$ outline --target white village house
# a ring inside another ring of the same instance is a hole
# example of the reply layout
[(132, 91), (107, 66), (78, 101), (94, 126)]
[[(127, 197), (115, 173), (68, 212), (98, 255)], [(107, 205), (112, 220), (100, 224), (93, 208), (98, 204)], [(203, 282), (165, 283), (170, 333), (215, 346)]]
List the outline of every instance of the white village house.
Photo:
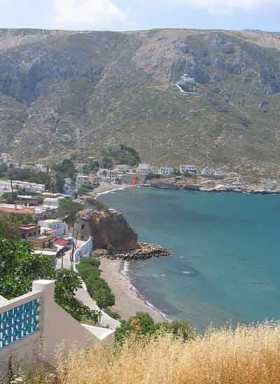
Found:
[(186, 165), (180, 165), (179, 169), (181, 174), (185, 175), (194, 176), (198, 175), (199, 173), (199, 172), (198, 168), (194, 165), (184, 164)]
[(170, 167), (160, 167), (159, 169), (159, 173), (161, 176), (168, 177), (173, 175), (174, 173), (174, 168)]
[(41, 234), (45, 234), (47, 232), (52, 231), (55, 236), (59, 238), (66, 236), (69, 234), (69, 230), (67, 224), (61, 220), (59, 219), (49, 219), (47, 220), (40, 220), (38, 223), (38, 224), (41, 228)]
[(45, 192), (45, 186), (44, 184), (40, 184), (24, 181), (17, 180), (13, 180), (12, 185), (10, 180), (0, 180), (0, 193), (11, 192), (12, 192), (12, 186), (14, 191), (23, 191), (27, 193), (41, 193)]
[(136, 169), (136, 174), (140, 176), (147, 176), (151, 174), (152, 174), (152, 169), (151, 165), (150, 165), (146, 163), (141, 163), (141, 165), (140, 163)]

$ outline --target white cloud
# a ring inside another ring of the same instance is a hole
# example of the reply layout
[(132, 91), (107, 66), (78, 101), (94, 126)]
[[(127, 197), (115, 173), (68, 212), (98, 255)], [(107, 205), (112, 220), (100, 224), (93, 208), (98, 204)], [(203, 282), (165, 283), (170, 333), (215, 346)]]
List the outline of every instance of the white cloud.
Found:
[(114, 4), (112, 0), (54, 0), (54, 4), (56, 23), (57, 27), (76, 29), (92, 29), (94, 28), (103, 29), (122, 26), (126, 20), (126, 16), (124, 12)]
[(197, 7), (206, 8), (210, 11), (235, 11), (233, 10), (250, 11), (259, 8), (274, 2), (276, 5), (276, 1), (272, 0), (190, 0), (190, 3)]
[(183, 6), (187, 8), (207, 10), (210, 13), (225, 13), (238, 11), (242, 11), (247, 12), (266, 8), (268, 7), (279, 6), (279, 0), (154, 0), (162, 4), (177, 6)]

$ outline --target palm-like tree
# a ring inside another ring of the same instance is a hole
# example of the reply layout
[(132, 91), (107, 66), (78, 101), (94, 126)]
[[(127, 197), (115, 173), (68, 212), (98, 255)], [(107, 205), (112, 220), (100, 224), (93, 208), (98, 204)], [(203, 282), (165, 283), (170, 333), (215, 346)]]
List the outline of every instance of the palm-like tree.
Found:
[[(59, 216), (63, 218), (64, 220), (72, 230), (72, 235), (73, 241), (72, 246), (72, 250), (70, 259), (71, 263), (71, 267), (73, 270), (74, 253), (76, 248), (75, 233), (75, 224), (77, 220), (78, 212), (82, 210), (84, 207), (83, 205), (70, 199), (62, 199), (59, 204), (59, 208), (58, 212)], [(63, 267), (63, 256), (62, 258), (62, 269)]]

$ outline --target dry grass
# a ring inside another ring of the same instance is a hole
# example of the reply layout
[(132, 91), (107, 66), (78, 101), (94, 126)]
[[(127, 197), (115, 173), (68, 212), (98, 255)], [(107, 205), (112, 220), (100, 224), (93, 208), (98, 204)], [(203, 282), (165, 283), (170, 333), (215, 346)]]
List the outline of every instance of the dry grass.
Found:
[(186, 344), (166, 337), (146, 343), (140, 342), (128, 343), (116, 352), (110, 348), (97, 348), (90, 351), (73, 352), (68, 359), (59, 363), (59, 384), (215, 384), (280, 384), (280, 325), (266, 324), (261, 326), (251, 327), (241, 327), (236, 330), (228, 330), (210, 331), (206, 336), (198, 338), (194, 341)]

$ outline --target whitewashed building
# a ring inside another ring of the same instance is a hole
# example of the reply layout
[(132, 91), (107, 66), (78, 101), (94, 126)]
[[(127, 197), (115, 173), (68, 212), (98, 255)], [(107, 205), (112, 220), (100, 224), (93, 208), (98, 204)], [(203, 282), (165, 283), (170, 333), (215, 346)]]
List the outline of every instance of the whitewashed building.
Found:
[(195, 176), (199, 174), (199, 172), (198, 168), (194, 165), (184, 164), (186, 165), (180, 165), (179, 170), (180, 168), (180, 173), (184, 175)]
[(170, 167), (160, 167), (159, 170), (159, 174), (162, 176), (168, 177), (173, 175), (174, 173), (174, 168)]
[(41, 228), (41, 234), (44, 234), (49, 231), (52, 231), (55, 236), (59, 238), (61, 238), (68, 235), (69, 233), (68, 225), (64, 222), (62, 220), (56, 219), (50, 219), (46, 220), (42, 220), (38, 222), (38, 224)]
[(43, 200), (43, 207), (49, 209), (58, 209), (59, 207), (60, 201), (64, 199), (63, 195), (58, 197), (48, 197)]
[(152, 174), (152, 169), (151, 165), (150, 165), (146, 163), (141, 163), (141, 165), (140, 163), (136, 169), (136, 174), (140, 176), (147, 176), (151, 174)]
[[(25, 181), (13, 180), (12, 182), (13, 190), (16, 191), (23, 191), (29, 193), (41, 193), (45, 192), (45, 185), (43, 184), (39, 184)], [(0, 180), (0, 193), (8, 192), (12, 192), (11, 184), (11, 180)]]
[(48, 173), (48, 166), (43, 164), (37, 163), (36, 165), (35, 163), (35, 168), (40, 172), (46, 173), (47, 171)]
[(120, 164), (116, 166), (113, 170), (114, 171), (119, 172), (117, 173), (124, 174), (130, 172), (132, 170), (131, 166), (130, 166), (126, 164)]
[(206, 177), (216, 179), (222, 179), (224, 178), (224, 174), (222, 170), (217, 170), (213, 168), (207, 167), (206, 167), (202, 169), (201, 174), (202, 177)]

